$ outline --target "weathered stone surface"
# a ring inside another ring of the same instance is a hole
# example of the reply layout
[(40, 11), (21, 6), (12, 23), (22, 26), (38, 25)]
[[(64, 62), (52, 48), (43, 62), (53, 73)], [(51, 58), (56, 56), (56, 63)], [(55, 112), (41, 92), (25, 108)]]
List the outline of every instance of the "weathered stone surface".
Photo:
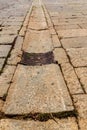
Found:
[(19, 33), (19, 35), (24, 37), (25, 36), (26, 28), (27, 27), (23, 26)]
[(84, 88), (87, 93), (87, 67), (82, 67), (84, 68), (77, 68), (75, 69), (79, 79), (80, 79), (81, 82), (83, 87), (84, 87)]
[(0, 45), (0, 58), (4, 57), (8, 57), (6, 56), (8, 55), (11, 48), (11, 45)]
[(74, 67), (78, 67), (87, 66), (87, 49), (85, 48), (73, 48), (71, 49), (67, 49), (67, 52), (69, 56)]
[(6, 94), (8, 89), (10, 85), (11, 80), (16, 68), (15, 66), (8, 66), (8, 65), (4, 68), (3, 72), (0, 76), (0, 97), (2, 97)]
[(74, 37), (87, 36), (87, 29), (72, 29), (68, 30), (64, 30), (58, 31), (57, 30), (59, 37), (64, 38), (70, 37)]
[(13, 81), (13, 83), (9, 91), (7, 99), (5, 104), (3, 110), (5, 113), (6, 114), (20, 114), (37, 113), (61, 113), (66, 111), (68, 114), (68, 111), (73, 111), (74, 109), (72, 105), (72, 101), (71, 100), (66, 86), (64, 81), (60, 70), (58, 66), (53, 64), (50, 65), (40, 66), (31, 67), (33, 66), (27, 66), (19, 65), (15, 74)]
[(87, 95), (85, 94), (80, 95), (82, 94), (73, 96), (74, 100), (74, 103), (76, 107), (76, 109), (79, 115), (79, 118), (86, 119), (87, 121)]
[(2, 108), (4, 104), (4, 100), (3, 102), (0, 98), (0, 113), (2, 109)]
[(65, 63), (69, 62), (68, 58), (63, 48), (56, 48), (53, 52), (54, 54), (54, 58), (56, 62), (57, 60), (59, 64)]
[(52, 27), (50, 27), (49, 30), (51, 35), (56, 35), (56, 32), (54, 28)]
[(64, 75), (64, 77), (66, 81), (66, 82), (71, 94), (75, 94), (84, 93), (78, 79), (73, 68), (70, 64), (71, 63), (63, 63), (65, 64), (61, 64), (62, 71)]
[(0, 44), (13, 44), (14, 40), (16, 37), (16, 35), (11, 35), (13, 36), (9, 35), (1, 35), (0, 38)]
[(0, 71), (1, 71), (5, 61), (5, 58), (0, 58)]
[(72, 38), (62, 39), (61, 42), (64, 48), (79, 48), (83, 47), (87, 48), (87, 37), (75, 37), (77, 38)]
[(78, 25), (74, 24), (70, 24), (66, 25), (61, 25), (55, 26), (56, 31), (62, 30), (73, 29), (79, 29), (80, 27)]
[(43, 53), (47, 52), (52, 51), (53, 47), (50, 35), (48, 30), (42, 31), (38, 32), (40, 31), (35, 31), (29, 30), (26, 35), (25, 38), (23, 46), (23, 50), (30, 53)]
[(47, 23), (45, 22), (29, 22), (28, 28), (30, 29), (37, 30), (44, 30), (48, 28), (47, 25)]
[(87, 130), (87, 119), (79, 119), (79, 122), (80, 130)]
[(22, 53), (21, 48), (22, 50), (23, 38), (24, 37), (19, 36), (16, 41), (15, 45), (12, 51), (11, 52), (10, 57), (8, 59), (7, 63), (11, 65), (17, 65), (18, 62), (20, 62)]
[(53, 46), (54, 48), (59, 47), (61, 47), (61, 45), (57, 35), (52, 35), (52, 40)]
[(62, 119), (58, 120), (60, 119), (55, 119), (58, 123), (58, 124), (52, 120), (50, 120), (46, 122), (32, 121), (26, 121), (16, 120), (6, 119), (2, 119), (0, 122), (0, 130), (35, 130), (33, 129), (38, 130), (78, 130), (77, 124), (76, 123), (75, 118), (69, 118), (65, 119)]

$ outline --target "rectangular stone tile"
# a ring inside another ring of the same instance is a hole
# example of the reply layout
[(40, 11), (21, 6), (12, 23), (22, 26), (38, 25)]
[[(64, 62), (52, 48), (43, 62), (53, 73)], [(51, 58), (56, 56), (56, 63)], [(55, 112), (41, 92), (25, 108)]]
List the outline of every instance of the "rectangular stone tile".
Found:
[(48, 29), (47, 24), (46, 22), (29, 22), (28, 28), (30, 29), (39, 30), (44, 30)]
[(74, 67), (80, 67), (87, 66), (87, 49), (85, 48), (70, 48), (72, 49), (67, 49), (67, 52)]
[(56, 31), (62, 30), (75, 29), (79, 29), (80, 27), (76, 24), (69, 24), (67, 25), (61, 25), (55, 26)]
[(0, 130), (35, 130), (33, 129), (38, 130), (78, 130), (78, 127), (76, 123), (75, 118), (68, 118), (66, 119), (55, 119), (58, 123), (58, 124), (52, 120), (50, 120), (46, 122), (33, 121), (29, 121), (28, 119), (28, 121), (16, 120), (12, 119), (14, 120), (8, 119), (2, 119), (0, 122)]
[(48, 30), (42, 31), (41, 32), (37, 31), (33, 31), (29, 30), (30, 31), (27, 31), (24, 42), (23, 46), (23, 50), (30, 53), (43, 53), (48, 52), (53, 50), (53, 47), (50, 35)]
[(11, 80), (16, 68), (16, 66), (7, 66), (9, 65), (5, 66), (5, 67), (2, 74), (0, 76), (0, 96), (1, 98), (5, 96), (10, 85)]
[(74, 37), (76, 38), (72, 38), (62, 39), (61, 42), (64, 48), (87, 48), (87, 37)]
[(53, 52), (54, 54), (54, 58), (56, 62), (57, 60), (58, 64), (60, 64), (69, 62), (68, 58), (64, 49), (62, 48), (56, 48), (56, 50), (55, 48)]
[(11, 48), (11, 45), (0, 45), (0, 58), (4, 57), (8, 57), (6, 56), (8, 55)]
[(14, 41), (16, 37), (16, 35), (11, 35), (13, 36), (9, 35), (1, 35), (0, 38), (0, 44), (13, 44)]
[(74, 101), (74, 105), (76, 106), (77, 113), (78, 111), (79, 118), (86, 119), (87, 121), (87, 95), (85, 94), (81, 94), (79, 95), (74, 95), (73, 97)]
[(0, 71), (1, 71), (5, 61), (5, 58), (0, 58)]
[(70, 37), (74, 37), (87, 36), (87, 29), (68, 29), (70, 30), (65, 30), (57, 31), (59, 36), (59, 37), (64, 38)]
[(7, 64), (13, 65), (17, 65), (18, 62), (20, 62), (22, 54), (22, 50), (21, 52), (23, 41), (23, 37), (19, 36), (18, 37), (15, 42), (15, 45), (10, 54), (10, 57), (8, 59)]
[(87, 67), (82, 67), (84, 68), (80, 67), (82, 68), (77, 68), (75, 69), (79, 79), (80, 79), (81, 82), (84, 89), (85, 89), (85, 90), (87, 94)]
[(19, 65), (16, 72), (14, 77), (13, 82), (9, 91), (7, 99), (3, 109), (3, 112), (5, 112), (5, 114), (14, 114), (12, 115), (19, 114), (38, 113), (61, 113), (66, 111), (67, 113), (74, 110), (71, 99), (68, 92), (67, 88), (64, 81), (60, 70), (58, 66), (53, 64), (49, 65), (41, 66), (37, 66), (31, 67), (33, 66), (27, 66)]
[(19, 32), (15, 29), (10, 29), (12, 30), (4, 30), (0, 31), (0, 35), (17, 35), (18, 33)]
[(71, 63), (64, 63), (66, 64), (61, 64), (62, 71), (66, 82), (71, 94), (75, 94), (84, 93), (82, 88), (80, 84), (76, 74), (75, 73), (74, 69), (73, 68), (70, 64)]
[(53, 46), (54, 48), (59, 47), (61, 47), (61, 45), (57, 35), (52, 35), (52, 40)]

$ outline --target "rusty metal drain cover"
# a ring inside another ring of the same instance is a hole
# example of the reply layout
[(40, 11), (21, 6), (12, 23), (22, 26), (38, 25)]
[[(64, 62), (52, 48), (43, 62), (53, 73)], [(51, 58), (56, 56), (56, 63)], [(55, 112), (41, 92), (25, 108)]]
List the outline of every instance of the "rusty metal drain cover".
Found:
[(54, 58), (53, 52), (41, 53), (31, 53), (23, 52), (22, 59), (20, 63), (24, 65), (34, 66), (39, 65), (43, 65), (48, 64), (55, 63)]

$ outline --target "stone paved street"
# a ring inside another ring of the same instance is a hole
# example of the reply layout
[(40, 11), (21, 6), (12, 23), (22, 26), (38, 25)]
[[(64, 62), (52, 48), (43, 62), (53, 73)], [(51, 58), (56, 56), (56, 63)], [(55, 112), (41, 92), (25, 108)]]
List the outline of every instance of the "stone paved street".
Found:
[(7, 0), (0, 0), (0, 130), (87, 130), (87, 1), (85, 0)]

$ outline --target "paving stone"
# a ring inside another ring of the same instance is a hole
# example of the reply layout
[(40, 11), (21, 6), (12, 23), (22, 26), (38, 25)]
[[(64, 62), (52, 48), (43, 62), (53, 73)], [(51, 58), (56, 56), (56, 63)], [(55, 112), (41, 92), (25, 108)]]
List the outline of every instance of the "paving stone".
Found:
[(33, 129), (40, 130), (78, 130), (78, 128), (76, 122), (74, 118), (70, 118), (66, 119), (59, 119), (61, 120), (57, 119), (55, 120), (59, 123), (58, 124), (52, 120), (50, 120), (46, 122), (32, 121), (28, 121), (16, 120), (12, 119), (14, 120), (8, 119), (2, 119), (0, 122), (0, 130), (35, 130)]
[(49, 65), (41, 66), (37, 66), (31, 67), (33, 66), (27, 66), (19, 65), (15, 74), (13, 81), (13, 83), (9, 91), (7, 99), (3, 109), (3, 112), (5, 112), (5, 114), (11, 114), (15, 115), (20, 114), (39, 113), (61, 113), (66, 111), (68, 113), (69, 111), (73, 111), (74, 109), (72, 105), (72, 102), (70, 97), (66, 86), (64, 81), (60, 70), (58, 66), (53, 64)]
[(85, 67), (81, 68), (83, 67), (75, 69), (79, 79), (80, 79), (81, 82), (83, 87), (84, 87), (84, 88), (87, 94), (87, 67)]
[(67, 49), (67, 52), (69, 56), (74, 67), (80, 67), (87, 66), (87, 49), (85, 48), (75, 48), (77, 49), (73, 48), (71, 49)]
[(3, 23), (3, 26), (21, 26), (22, 24), (22, 22), (18, 22), (14, 21), (13, 22), (11, 21), (7, 21)]
[(30, 29), (37, 30), (44, 30), (48, 29), (46, 22), (29, 22), (28, 28)]
[(87, 46), (87, 37), (75, 37), (77, 38), (72, 38), (62, 39), (61, 42), (64, 48), (86, 48)]
[(68, 29), (70, 30), (65, 30), (57, 31), (59, 36), (59, 37), (64, 38), (70, 37), (74, 37), (87, 36), (87, 30), (85, 29)]
[(0, 98), (0, 113), (2, 109), (2, 108), (4, 104), (4, 100), (3, 102)]
[(57, 35), (52, 35), (52, 41), (54, 48), (59, 47), (61, 47), (61, 45)]
[(17, 39), (14, 47), (10, 54), (10, 58), (9, 56), (7, 63), (11, 65), (17, 65), (18, 62), (20, 62), (22, 54), (22, 50), (21, 52), (23, 41), (23, 37), (19, 36)]
[(55, 26), (56, 31), (62, 30), (73, 29), (79, 29), (80, 27), (78, 25), (74, 24), (70, 24), (66, 25), (61, 25)]
[(80, 25), (79, 23), (80, 27), (84, 28), (82, 29), (87, 29), (87, 23), (80, 23)]
[(75, 94), (84, 93), (78, 79), (73, 68), (70, 64), (71, 63), (64, 63), (66, 64), (61, 64), (62, 71), (64, 75), (65, 80), (69, 89), (71, 94)]
[(35, 31), (29, 30), (26, 34), (23, 46), (23, 50), (30, 53), (43, 53), (48, 52), (53, 50), (53, 45), (52, 44), (51, 37), (48, 30), (42, 31), (38, 32), (40, 31)]
[(0, 35), (17, 35), (18, 33), (19, 32), (15, 29), (10, 29), (12, 30), (4, 30), (0, 31)]
[(87, 119), (79, 119), (79, 122), (80, 130), (86, 130), (87, 128)]
[(16, 37), (16, 35), (11, 35), (13, 36), (9, 35), (1, 35), (0, 38), (0, 44), (13, 44), (14, 40)]
[(10, 85), (11, 80), (16, 68), (15, 66), (10, 66), (6, 65), (3, 71), (3, 72), (0, 76), (0, 97), (4, 97), (2, 96), (6, 95), (8, 89)]
[(5, 61), (5, 58), (0, 58), (0, 71), (1, 71)]
[(85, 94), (80, 95), (82, 94), (73, 96), (74, 100), (74, 104), (76, 107), (77, 113), (78, 111), (79, 118), (86, 119), (87, 121), (87, 95)]
[(70, 61), (68, 59), (66, 53), (63, 48), (56, 48), (55, 50), (54, 48), (53, 54), (54, 52), (54, 57), (55, 61), (58, 61), (58, 64), (66, 63)]
[(0, 45), (0, 58), (3, 57), (7, 57), (7, 55), (8, 55), (11, 48), (11, 45)]

